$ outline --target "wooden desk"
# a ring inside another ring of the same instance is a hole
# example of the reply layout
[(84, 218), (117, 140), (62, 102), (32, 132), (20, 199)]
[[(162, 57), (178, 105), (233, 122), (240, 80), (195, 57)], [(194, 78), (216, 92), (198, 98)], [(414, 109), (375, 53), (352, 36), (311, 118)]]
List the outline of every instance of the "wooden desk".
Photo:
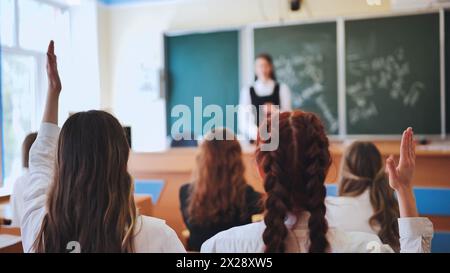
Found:
[[(154, 216), (165, 219), (170, 226), (175, 230), (180, 238), (184, 226), (181, 215), (178, 195), (180, 187), (185, 183), (191, 181), (191, 172), (195, 165), (196, 148), (178, 148), (162, 152), (148, 153), (131, 153), (129, 163), (129, 170), (133, 177), (137, 179), (162, 179), (166, 182), (166, 186), (162, 193), (158, 202), (154, 208)], [(417, 153), (416, 173), (413, 182), (415, 186), (436, 187), (450, 187), (450, 151), (424, 149), (418, 146)], [(245, 149), (243, 157), (246, 168), (245, 174), (249, 184), (253, 186), (256, 190), (263, 192), (263, 186), (255, 168), (256, 164), (254, 154), (252, 149)], [(341, 158), (346, 148), (345, 144), (338, 142), (333, 142), (330, 147), (330, 151), (332, 155), (333, 162), (326, 179), (326, 183), (333, 183), (337, 180), (340, 166)], [(376, 144), (385, 158), (391, 154), (398, 156), (399, 152), (399, 141), (379, 141), (374, 143)], [(450, 231), (450, 222), (444, 219), (434, 218), (439, 220), (439, 227)]]
[[(0, 249), (0, 253), (21, 253), (23, 252), (22, 243), (20, 242), (18, 242), (14, 244)], [(12, 228), (1, 226), (0, 227), (0, 236), (3, 235), (9, 235), (16, 236), (20, 236), (20, 229), (18, 228)]]

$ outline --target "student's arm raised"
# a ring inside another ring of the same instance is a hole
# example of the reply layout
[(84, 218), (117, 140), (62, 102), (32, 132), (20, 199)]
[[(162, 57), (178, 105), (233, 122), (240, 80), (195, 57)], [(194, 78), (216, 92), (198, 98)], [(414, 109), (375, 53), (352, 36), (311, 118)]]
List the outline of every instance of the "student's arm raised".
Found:
[(390, 186), (396, 191), (399, 203), (400, 217), (418, 217), (418, 214), (412, 185), (412, 181), (415, 168), (415, 145), (412, 128), (409, 128), (403, 132), (401, 143), (399, 164), (397, 165), (393, 156), (391, 155), (386, 162)]
[(392, 155), (387, 159), (386, 163), (390, 186), (396, 191), (399, 205), (400, 217), (398, 220), (399, 227), (400, 243), (401, 252), (430, 252), (431, 248), (431, 242), (434, 230), (431, 221), (427, 218), (423, 217), (419, 217), (412, 185), (412, 181), (415, 168), (415, 149), (414, 134), (412, 128), (409, 128), (403, 132), (400, 150), (400, 159), (398, 165), (395, 161)]
[(47, 192), (50, 184), (53, 179), (57, 146), (59, 135), (59, 127), (57, 126), (58, 116), (58, 102), (61, 89), (61, 84), (58, 73), (56, 61), (56, 57), (54, 54), (54, 44), (52, 40), (49, 45), (47, 57), (48, 91), (46, 105), (42, 123), (36, 140), (30, 149), (29, 164), (29, 178), (25, 180), (24, 186), (23, 207), (23, 214), (21, 224), (22, 242), (25, 252), (30, 252), (34, 251), (33, 245), (40, 230), (42, 222), (46, 214), (45, 205), (47, 201)]

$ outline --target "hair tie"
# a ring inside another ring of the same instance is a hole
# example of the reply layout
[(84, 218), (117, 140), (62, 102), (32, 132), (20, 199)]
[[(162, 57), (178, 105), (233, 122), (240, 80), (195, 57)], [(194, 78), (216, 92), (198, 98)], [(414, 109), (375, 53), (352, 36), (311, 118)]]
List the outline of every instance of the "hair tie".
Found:
[(367, 177), (359, 176), (356, 175), (347, 171), (343, 171), (342, 176), (344, 178), (352, 180), (361, 181), (371, 181), (372, 179)]
[(385, 169), (383, 168), (381, 168), (377, 174), (375, 176), (374, 181), (377, 181), (381, 179), (382, 178), (386, 178), (386, 176)]

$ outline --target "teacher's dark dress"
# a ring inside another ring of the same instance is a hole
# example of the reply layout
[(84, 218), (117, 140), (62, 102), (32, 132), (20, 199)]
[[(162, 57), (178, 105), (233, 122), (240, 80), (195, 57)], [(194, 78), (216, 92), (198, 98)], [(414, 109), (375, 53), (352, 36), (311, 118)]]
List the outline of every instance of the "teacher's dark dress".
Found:
[(207, 240), (216, 234), (224, 230), (234, 227), (251, 223), (252, 215), (257, 214), (262, 212), (261, 200), (262, 196), (261, 193), (256, 192), (252, 187), (248, 185), (245, 191), (248, 213), (247, 217), (244, 219), (240, 219), (241, 212), (237, 210), (233, 213), (234, 216), (232, 221), (224, 222), (213, 225), (206, 225), (192, 224), (189, 220), (188, 208), (189, 204), (188, 201), (191, 190), (191, 183), (181, 186), (179, 194), (181, 210), (184, 222), (190, 233), (190, 236), (188, 242), (188, 250), (195, 251), (200, 251), (201, 245)]
[(260, 111), (259, 106), (265, 105), (265, 104), (269, 103), (273, 105), (280, 106), (280, 87), (279, 83), (275, 83), (275, 86), (273, 91), (271, 95), (265, 96), (258, 96), (256, 92), (254, 86), (250, 87), (250, 96), (252, 105), (253, 105), (256, 112), (254, 112), (256, 125), (259, 126), (261, 121), (260, 120)]

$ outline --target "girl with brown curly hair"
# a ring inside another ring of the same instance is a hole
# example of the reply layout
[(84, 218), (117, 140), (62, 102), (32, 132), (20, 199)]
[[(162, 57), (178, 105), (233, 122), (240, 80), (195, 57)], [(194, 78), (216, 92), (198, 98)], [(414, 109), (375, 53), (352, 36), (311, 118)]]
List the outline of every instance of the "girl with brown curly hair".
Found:
[[(299, 111), (280, 113), (278, 130), (272, 130), (270, 137), (260, 143), (265, 143), (276, 137), (280, 138), (278, 149), (271, 151), (264, 151), (258, 147), (256, 155), (259, 171), (264, 181), (264, 185), (267, 195), (264, 221), (233, 228), (222, 232), (202, 244), (202, 252), (307, 252), (367, 252), (371, 251), (392, 252), (392, 247), (383, 244), (376, 234), (357, 232), (347, 232), (329, 227), (325, 216), (326, 212), (325, 199), (326, 195), (325, 178), (331, 163), (328, 139), (321, 121), (315, 114)], [(429, 252), (433, 230), (432, 223), (426, 218), (418, 217), (414, 196), (411, 183), (415, 166), (415, 155), (412, 129), (408, 128), (403, 134), (402, 140), (400, 161), (397, 166), (392, 156), (387, 159), (390, 186), (396, 191), (399, 201), (400, 215), (398, 219), (401, 251), (410, 252)], [(267, 127), (271, 128), (271, 119)]]
[(184, 221), (190, 232), (188, 243), (188, 250), (199, 251), (203, 242), (219, 232), (232, 227), (250, 223), (253, 214), (262, 213), (261, 195), (248, 185), (244, 176), (245, 171), (240, 144), (233, 133), (227, 129), (217, 128), (208, 134), (205, 141), (201, 144), (193, 176), (193, 183), (183, 185), (180, 190), (180, 199), (181, 209)]

